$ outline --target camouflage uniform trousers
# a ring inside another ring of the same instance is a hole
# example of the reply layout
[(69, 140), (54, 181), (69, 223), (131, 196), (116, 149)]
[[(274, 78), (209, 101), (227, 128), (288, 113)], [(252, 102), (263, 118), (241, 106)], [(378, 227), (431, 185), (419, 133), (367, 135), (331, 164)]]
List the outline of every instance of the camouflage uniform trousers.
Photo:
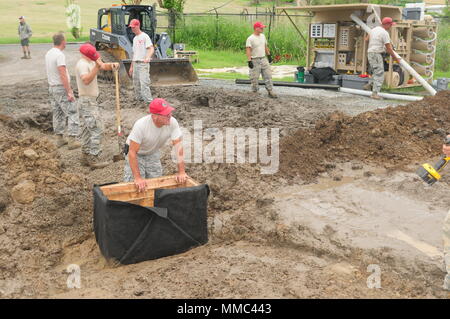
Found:
[[(139, 169), (141, 177), (145, 179), (159, 177), (163, 175), (163, 170), (160, 159), (160, 151), (152, 154), (144, 155), (137, 155)], [(125, 165), (124, 170), (124, 182), (130, 182), (134, 181), (134, 176), (133, 176), (129, 162), (128, 156), (127, 156)]]
[(449, 211), (445, 219), (443, 229), (444, 251), (444, 259), (447, 273), (444, 282), (444, 289), (446, 289), (450, 291), (450, 211)]
[(259, 85), (258, 83), (260, 74), (262, 75), (265, 85), (266, 89), (270, 92), (273, 88), (271, 68), (267, 58), (263, 57), (264, 58), (251, 58), (254, 66), (252, 69), (249, 69), (250, 80), (251, 82), (252, 91), (257, 92), (259, 89)]
[(381, 53), (377, 53), (369, 52), (368, 55), (368, 60), (370, 65), (372, 69), (372, 92), (375, 93), (379, 93), (384, 82), (384, 68), (383, 57)]
[(75, 137), (79, 135), (79, 115), (78, 108), (76, 102), (72, 102), (68, 101), (66, 90), (61, 84), (60, 86), (53, 86), (49, 87), (49, 96), (53, 114), (53, 127), (55, 134), (64, 135), (67, 125), (67, 135)]
[(81, 149), (83, 153), (96, 156), (101, 153), (101, 141), (103, 130), (103, 125), (100, 117), (99, 108), (98, 104), (95, 97), (80, 96), (78, 103), (79, 103), (79, 107), (81, 127), (81, 137), (82, 145)]
[(150, 72), (149, 74), (150, 67), (150, 63), (141, 63), (133, 62), (133, 83), (135, 95), (136, 99), (149, 103), (152, 101), (152, 94), (150, 90)]

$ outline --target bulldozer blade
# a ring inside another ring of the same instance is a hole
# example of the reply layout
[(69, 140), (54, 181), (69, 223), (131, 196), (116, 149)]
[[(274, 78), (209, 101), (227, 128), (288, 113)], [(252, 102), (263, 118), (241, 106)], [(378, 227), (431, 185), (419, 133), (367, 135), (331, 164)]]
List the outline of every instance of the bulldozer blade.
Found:
[[(166, 59), (155, 59), (150, 61), (150, 78), (152, 86), (166, 86), (189, 85), (196, 85), (198, 82), (198, 77), (189, 59), (181, 58), (170, 58)], [(124, 60), (122, 61), (128, 72), (132, 60)]]

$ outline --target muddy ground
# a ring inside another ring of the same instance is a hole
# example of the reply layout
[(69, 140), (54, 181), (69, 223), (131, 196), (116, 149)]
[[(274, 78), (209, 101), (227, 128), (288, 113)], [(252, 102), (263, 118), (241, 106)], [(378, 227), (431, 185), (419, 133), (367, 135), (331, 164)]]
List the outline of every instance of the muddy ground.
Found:
[[(211, 186), (208, 217), (209, 243), (182, 254), (126, 266), (114, 266), (106, 262), (99, 252), (92, 230), (92, 185), (121, 180), (124, 161), (116, 162), (103, 169), (92, 171), (80, 165), (80, 151), (55, 147), (45, 79), (0, 86), (0, 188), (0, 296), (8, 298), (293, 298), (313, 297), (318, 298), (449, 298), (448, 292), (443, 291), (442, 222), (450, 204), (448, 193), (450, 176), (429, 188), (413, 174), (419, 163), (435, 160), (439, 155), (442, 137), (449, 129), (448, 92), (415, 104), (384, 108), (398, 103), (371, 104), (361, 98), (349, 99), (348, 95), (335, 93), (333, 99), (325, 98), (331, 93), (318, 90), (311, 99), (309, 90), (296, 90), (296, 96), (283, 95), (277, 102), (262, 94), (256, 98), (240, 88), (232, 89), (208, 82), (196, 87), (154, 89), (154, 95), (165, 98), (176, 107), (175, 116), (185, 129), (193, 129), (194, 120), (202, 120), (203, 128), (247, 127), (280, 129), (280, 168), (276, 174), (262, 175), (260, 164), (187, 164), (188, 175)], [(110, 159), (118, 152), (114, 124), (114, 88), (102, 82), (99, 100), (105, 127), (103, 158)], [(123, 124), (125, 133), (129, 132), (135, 120), (146, 114), (145, 106), (133, 101), (130, 91), (122, 90)], [(66, 269), (70, 263), (81, 266), (81, 289), (68, 289), (66, 283), (68, 276)], [(368, 288), (367, 281), (374, 266), (381, 271), (381, 288)], [(166, 148), (163, 159), (166, 174), (173, 174), (175, 167)], [(18, 197), (22, 204), (11, 198), (18, 185), (36, 196)]]

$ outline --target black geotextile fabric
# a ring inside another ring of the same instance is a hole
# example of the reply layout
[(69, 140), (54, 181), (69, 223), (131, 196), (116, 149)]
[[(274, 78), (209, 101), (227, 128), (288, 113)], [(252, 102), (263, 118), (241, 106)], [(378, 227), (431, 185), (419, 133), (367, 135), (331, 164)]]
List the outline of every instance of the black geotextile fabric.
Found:
[(176, 254), (183, 252), (193, 247), (205, 244), (208, 240), (207, 221), (207, 201), (209, 194), (209, 188), (206, 184), (193, 187), (173, 189), (155, 189), (154, 207), (145, 207), (121, 201), (108, 200), (101, 190), (101, 185), (95, 185), (93, 190), (94, 198), (94, 230), (97, 242), (101, 251), (105, 258), (117, 260), (122, 264), (130, 264)]

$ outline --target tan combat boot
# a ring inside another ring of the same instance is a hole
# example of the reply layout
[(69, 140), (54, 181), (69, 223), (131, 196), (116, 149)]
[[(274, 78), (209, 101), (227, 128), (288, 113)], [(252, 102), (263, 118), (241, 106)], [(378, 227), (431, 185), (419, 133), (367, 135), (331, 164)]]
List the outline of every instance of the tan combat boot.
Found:
[(274, 90), (268, 90), (268, 96), (271, 98), (278, 98), (278, 96), (272, 91)]
[(76, 149), (80, 147), (81, 147), (81, 143), (78, 141), (77, 141), (75, 137), (71, 136), (69, 136), (68, 139), (68, 149), (71, 150)]
[(364, 90), (371, 91), (372, 89), (372, 84), (370, 83), (368, 83), (364, 85), (363, 88)]
[(109, 163), (105, 161), (100, 161), (100, 159), (98, 155), (97, 156), (93, 155), (87, 155), (87, 166), (89, 166), (92, 170), (96, 169), (103, 168), (109, 165)]
[(63, 135), (57, 135), (57, 139), (56, 144), (57, 148), (59, 148), (69, 143), (68, 142), (66, 139), (64, 139)]
[(379, 100), (383, 100), (383, 97), (379, 96), (377, 93), (373, 93), (371, 96), (372, 99)]

